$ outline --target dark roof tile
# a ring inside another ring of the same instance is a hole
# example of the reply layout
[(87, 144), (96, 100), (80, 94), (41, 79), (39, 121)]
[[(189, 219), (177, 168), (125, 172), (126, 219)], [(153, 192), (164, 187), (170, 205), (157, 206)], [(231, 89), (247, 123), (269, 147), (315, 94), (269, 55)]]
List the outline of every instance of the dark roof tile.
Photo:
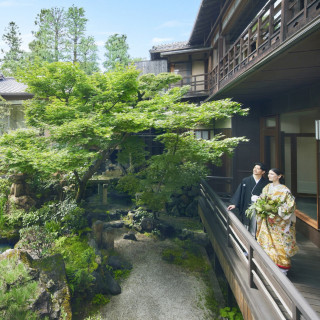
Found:
[(21, 94), (26, 94), (27, 90), (27, 85), (21, 83), (15, 80), (14, 78), (10, 77), (2, 77), (4, 76), (0, 77), (0, 95), (5, 95), (16, 94), (14, 95)]

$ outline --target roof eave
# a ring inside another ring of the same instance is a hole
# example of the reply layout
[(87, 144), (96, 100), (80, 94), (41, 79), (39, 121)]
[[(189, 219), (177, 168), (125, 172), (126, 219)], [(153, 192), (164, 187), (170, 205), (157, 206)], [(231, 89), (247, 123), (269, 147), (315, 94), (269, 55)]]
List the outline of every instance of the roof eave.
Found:
[(195, 53), (206, 52), (210, 51), (213, 48), (211, 47), (202, 47), (204, 48), (190, 49), (181, 50), (171, 51), (163, 52), (159, 55), (162, 57), (174, 55), (185, 54)]

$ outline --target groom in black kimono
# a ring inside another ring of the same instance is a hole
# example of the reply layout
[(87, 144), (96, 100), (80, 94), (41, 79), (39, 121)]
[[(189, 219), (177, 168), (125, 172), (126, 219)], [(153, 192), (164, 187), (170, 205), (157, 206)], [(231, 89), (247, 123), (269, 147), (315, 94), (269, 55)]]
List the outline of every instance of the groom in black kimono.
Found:
[(260, 194), (262, 193), (262, 189), (270, 182), (262, 176), (266, 173), (266, 168), (264, 164), (257, 162), (254, 166), (252, 175), (243, 179), (230, 201), (232, 203), (228, 206), (228, 210), (232, 210), (237, 207), (239, 211), (239, 218), (253, 236), (255, 237), (256, 229), (256, 221), (255, 217), (252, 217), (251, 220), (246, 216), (245, 212), (252, 202), (255, 202)]

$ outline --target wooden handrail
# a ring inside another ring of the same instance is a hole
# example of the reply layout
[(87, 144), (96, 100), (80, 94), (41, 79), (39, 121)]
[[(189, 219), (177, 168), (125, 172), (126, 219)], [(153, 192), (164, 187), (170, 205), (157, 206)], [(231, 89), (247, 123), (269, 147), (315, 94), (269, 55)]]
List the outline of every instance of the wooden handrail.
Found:
[[(220, 227), (219, 228), (224, 235), (229, 247), (231, 247), (238, 256), (247, 270), (248, 278), (247, 280), (250, 287), (256, 286), (265, 298), (270, 302), (280, 319), (289, 319), (296, 320), (301, 319), (300, 315), (306, 320), (319, 320), (319, 317), (309, 304), (291, 282), (278, 268), (239, 220), (232, 212), (227, 210), (226, 205), (212, 189), (205, 180), (202, 180), (200, 186), (202, 197), (206, 202), (211, 216), (213, 215)], [(248, 257), (242, 252), (244, 251), (248, 252)], [(279, 300), (274, 299), (274, 295)]]

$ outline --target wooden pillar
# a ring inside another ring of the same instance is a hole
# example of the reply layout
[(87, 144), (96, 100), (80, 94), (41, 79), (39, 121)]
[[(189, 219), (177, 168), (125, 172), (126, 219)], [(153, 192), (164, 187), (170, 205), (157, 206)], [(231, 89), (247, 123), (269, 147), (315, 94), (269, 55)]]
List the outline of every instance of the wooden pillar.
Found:
[(103, 204), (107, 204), (107, 189), (108, 185), (107, 184), (103, 184), (102, 191), (102, 202)]
[(221, 72), (221, 60), (223, 57), (223, 47), (224, 41), (223, 37), (219, 37), (218, 42), (218, 73), (217, 82), (217, 86), (218, 90), (220, 88)]

